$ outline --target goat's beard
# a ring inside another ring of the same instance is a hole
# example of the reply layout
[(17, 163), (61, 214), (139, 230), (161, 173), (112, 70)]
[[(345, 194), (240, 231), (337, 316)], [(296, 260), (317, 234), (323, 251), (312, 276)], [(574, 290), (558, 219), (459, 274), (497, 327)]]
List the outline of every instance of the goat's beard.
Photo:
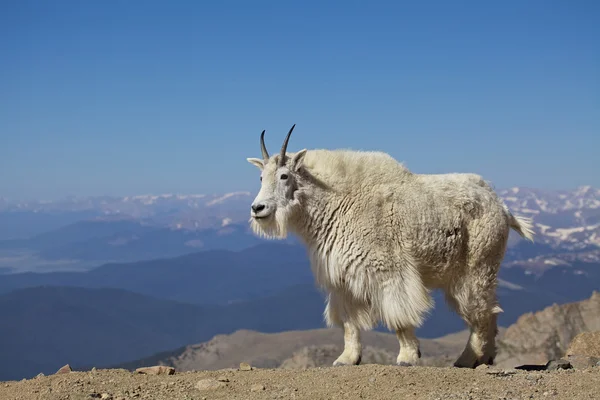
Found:
[(268, 217), (264, 218), (250, 218), (250, 225), (252, 230), (257, 236), (269, 239), (286, 239), (288, 234), (288, 225), (291, 209), (278, 207), (275, 212)]

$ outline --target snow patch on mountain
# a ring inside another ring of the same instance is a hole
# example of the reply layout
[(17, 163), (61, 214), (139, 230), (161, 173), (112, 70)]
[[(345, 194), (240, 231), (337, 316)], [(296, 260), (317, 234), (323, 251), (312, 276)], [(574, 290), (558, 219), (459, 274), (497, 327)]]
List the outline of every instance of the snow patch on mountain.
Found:
[(220, 197), (214, 199), (205, 204), (208, 206), (212, 206), (218, 204), (220, 204), (233, 197), (237, 197), (246, 196), (246, 197), (251, 196), (251, 192), (231, 192), (233, 193), (228, 193)]

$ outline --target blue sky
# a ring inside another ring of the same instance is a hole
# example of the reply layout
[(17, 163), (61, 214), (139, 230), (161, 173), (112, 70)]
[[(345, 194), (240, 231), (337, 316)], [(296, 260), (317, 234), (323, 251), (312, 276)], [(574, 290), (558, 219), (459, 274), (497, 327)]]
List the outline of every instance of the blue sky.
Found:
[(425, 1), (421, 2), (341, 1), (28, 1), (1, 2), (0, 8), (0, 195), (14, 199), (59, 198), (68, 195), (123, 195), (149, 193), (204, 193), (259, 189), (259, 173), (245, 158), (259, 156), (259, 133), (266, 128), (266, 141), (271, 152), (276, 151), (291, 124), (297, 123), (289, 148), (347, 148), (386, 151), (419, 173), (476, 172), (500, 187), (571, 188), (582, 184), (600, 185), (600, 5), (597, 1)]

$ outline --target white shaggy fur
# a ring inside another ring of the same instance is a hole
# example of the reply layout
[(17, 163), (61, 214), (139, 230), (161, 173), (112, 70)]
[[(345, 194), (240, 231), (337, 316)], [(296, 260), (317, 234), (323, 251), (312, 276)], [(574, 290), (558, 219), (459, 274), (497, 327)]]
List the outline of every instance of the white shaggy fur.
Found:
[(470, 327), (471, 337), (455, 366), (474, 367), (482, 363), (492, 364), (495, 356), (496, 314), (502, 311), (496, 301), (497, 273), (504, 254), (510, 227), (531, 241), (534, 234), (529, 220), (513, 216), (503, 202), (480, 176), (473, 174), (450, 174), (426, 175), (413, 173), (386, 153), (343, 150), (303, 150), (297, 153), (287, 153), (282, 167), (278, 165), (280, 155), (271, 156), (267, 160), (252, 158), (247, 160), (262, 170), (262, 187), (253, 204), (251, 227), (256, 234), (269, 238), (285, 238), (290, 231), (300, 237), (307, 246), (314, 275), (318, 284), (329, 293), (324, 314), (327, 324), (344, 327), (345, 349), (333, 365), (361, 363), (360, 329), (368, 330), (380, 321), (396, 333), (401, 347), (397, 361), (399, 365), (414, 365), (420, 357), (419, 345), (414, 330), (419, 327), (433, 305), (429, 290), (437, 288), (444, 290), (448, 302)]

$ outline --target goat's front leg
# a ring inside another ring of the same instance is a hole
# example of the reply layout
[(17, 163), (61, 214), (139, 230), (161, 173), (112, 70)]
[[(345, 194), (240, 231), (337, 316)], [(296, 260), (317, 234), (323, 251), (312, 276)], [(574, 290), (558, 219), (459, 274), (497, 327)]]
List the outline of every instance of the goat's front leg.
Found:
[(406, 328), (396, 329), (396, 333), (400, 346), (400, 350), (397, 359), (397, 365), (402, 366), (411, 366), (416, 365), (421, 355), (419, 347), (419, 341), (415, 334), (415, 331), (413, 327), (408, 327)]
[(362, 355), (362, 346), (360, 340), (360, 329), (354, 324), (345, 320), (343, 324), (344, 334), (344, 351), (333, 363), (334, 366), (349, 365), (356, 365), (360, 364)]

